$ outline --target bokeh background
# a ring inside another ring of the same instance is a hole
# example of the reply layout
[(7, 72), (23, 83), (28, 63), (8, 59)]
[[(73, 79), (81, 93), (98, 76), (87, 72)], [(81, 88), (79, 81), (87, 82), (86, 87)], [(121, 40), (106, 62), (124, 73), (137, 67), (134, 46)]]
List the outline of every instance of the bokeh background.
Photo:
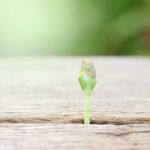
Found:
[(0, 0), (0, 56), (44, 55), (150, 55), (150, 0)]

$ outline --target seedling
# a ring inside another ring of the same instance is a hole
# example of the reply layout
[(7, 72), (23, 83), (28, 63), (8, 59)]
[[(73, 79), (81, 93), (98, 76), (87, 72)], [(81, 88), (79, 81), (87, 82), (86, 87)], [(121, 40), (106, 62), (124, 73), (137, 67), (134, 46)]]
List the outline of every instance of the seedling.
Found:
[(96, 73), (93, 63), (88, 59), (83, 59), (81, 65), (81, 69), (79, 77), (79, 80), (81, 87), (83, 90), (85, 94), (85, 101), (84, 116), (84, 124), (90, 124), (90, 98), (92, 91), (96, 84)]

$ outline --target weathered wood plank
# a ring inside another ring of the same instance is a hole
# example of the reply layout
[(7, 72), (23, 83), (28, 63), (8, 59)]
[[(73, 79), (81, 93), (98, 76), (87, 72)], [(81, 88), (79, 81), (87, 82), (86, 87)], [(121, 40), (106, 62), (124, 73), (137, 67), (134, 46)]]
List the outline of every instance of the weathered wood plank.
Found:
[(18, 58), (0, 59), (0, 150), (22, 150), (31, 149), (42, 150), (57, 149), (88, 150), (92, 149), (115, 150), (137, 150), (146, 150), (150, 149), (150, 66), (150, 58), (134, 57), (93, 57), (92, 59), (96, 66), (98, 82), (91, 99), (91, 113), (92, 125), (86, 126), (81, 124), (83, 120), (84, 96), (78, 82), (78, 75), (80, 67), (80, 57), (41, 57), (39, 58)]
[[(49, 57), (45, 58), (36, 58), (0, 59), (0, 66), (0, 121), (1, 123), (10, 122), (22, 122), (26, 123), (28, 122), (33, 123), (38, 122), (70, 123), (74, 122), (81, 123), (84, 104), (84, 95), (80, 88), (78, 81), (78, 75), (80, 67), (80, 62), (81, 58), (77, 57)], [(92, 59), (96, 66), (98, 82), (92, 96), (91, 107), (92, 122), (97, 123), (114, 123), (118, 124), (135, 123), (150, 123), (150, 58), (119, 57), (94, 57)]]
[(4, 124), (0, 126), (0, 150), (25, 150), (29, 149), (36, 150), (47, 150), (51, 149), (62, 150), (70, 149), (75, 150), (95, 150), (99, 149), (108, 150), (148, 150), (150, 147), (150, 125), (120, 125), (122, 126), (116, 125), (89, 125), (91, 126), (69, 124), (65, 125), (55, 124)]

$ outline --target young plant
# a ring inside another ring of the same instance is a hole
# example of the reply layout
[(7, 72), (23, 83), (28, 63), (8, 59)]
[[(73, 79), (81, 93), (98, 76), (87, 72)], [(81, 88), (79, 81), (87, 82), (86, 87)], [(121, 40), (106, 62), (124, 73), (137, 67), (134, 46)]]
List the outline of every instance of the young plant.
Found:
[(83, 59), (81, 65), (81, 69), (79, 77), (79, 80), (81, 87), (83, 90), (85, 94), (85, 101), (84, 116), (84, 124), (90, 124), (90, 99), (91, 93), (96, 84), (96, 73), (93, 63), (88, 59)]

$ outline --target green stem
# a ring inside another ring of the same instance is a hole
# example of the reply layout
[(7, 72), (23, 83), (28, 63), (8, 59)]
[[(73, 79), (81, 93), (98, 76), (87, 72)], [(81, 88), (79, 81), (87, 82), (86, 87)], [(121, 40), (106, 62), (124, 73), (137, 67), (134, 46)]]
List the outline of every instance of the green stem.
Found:
[(90, 124), (90, 94), (85, 94), (85, 102), (84, 115), (84, 124)]

